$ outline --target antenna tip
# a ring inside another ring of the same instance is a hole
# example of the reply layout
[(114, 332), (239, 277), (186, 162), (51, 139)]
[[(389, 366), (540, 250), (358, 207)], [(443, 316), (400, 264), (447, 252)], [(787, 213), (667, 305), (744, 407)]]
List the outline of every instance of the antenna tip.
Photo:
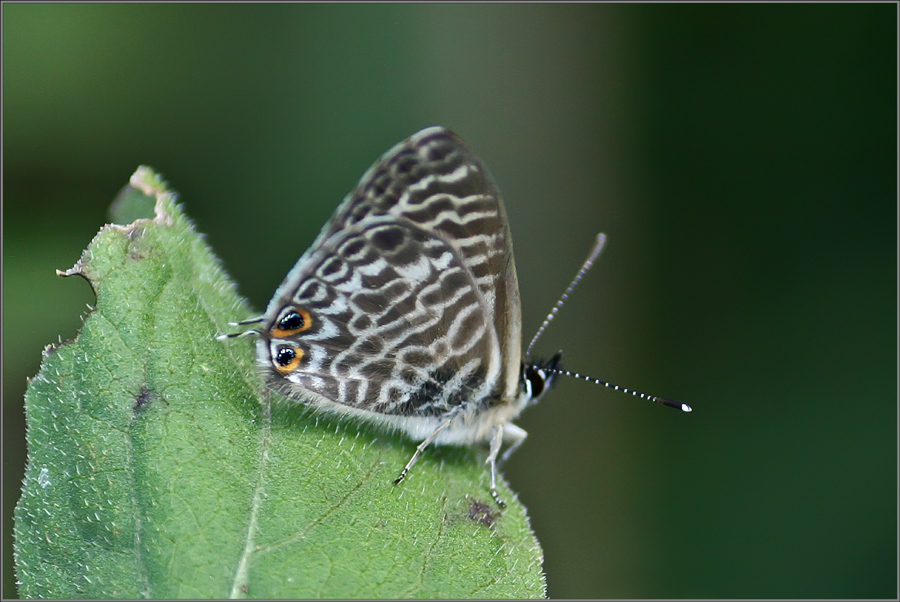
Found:
[(692, 412), (692, 409), (690, 405), (669, 399), (657, 397), (653, 397), (652, 399), (657, 402), (661, 404), (675, 409), (679, 409), (684, 412)]

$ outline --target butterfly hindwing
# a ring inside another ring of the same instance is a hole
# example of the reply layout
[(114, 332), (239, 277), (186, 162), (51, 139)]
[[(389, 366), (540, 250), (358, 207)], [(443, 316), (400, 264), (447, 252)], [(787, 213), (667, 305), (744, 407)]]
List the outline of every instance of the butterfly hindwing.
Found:
[(305, 357), (286, 375), (276, 371), (271, 375), (276, 385), (282, 379), (291, 384), (278, 389), (299, 398), (307, 391), (337, 403), (380, 414), (427, 415), (443, 413), (451, 405), (473, 396), (487, 396), (482, 386), (499, 367), (490, 363), (494, 337), (489, 328), (487, 309), (472, 280), (452, 247), (412, 225), (393, 220), (373, 219), (334, 234), (309, 256), (296, 288), (279, 300), (284, 309), (308, 311), (310, 325), (301, 332), (278, 336), (269, 343), (273, 355), (281, 344), (294, 344)]
[[(510, 398), (518, 385), (520, 352), (519, 303), (510, 238), (500, 194), (483, 164), (457, 137), (441, 128), (429, 128), (393, 148), (366, 173), (280, 287), (267, 310), (260, 350), (271, 366), (269, 385), (283, 394), (302, 400), (341, 404), (361, 412), (388, 415), (440, 416), (462, 403), (489, 404)], [(308, 312), (308, 322), (302, 330), (279, 328), (286, 312)], [(292, 346), (299, 359), (283, 366), (275, 360), (282, 346)]]

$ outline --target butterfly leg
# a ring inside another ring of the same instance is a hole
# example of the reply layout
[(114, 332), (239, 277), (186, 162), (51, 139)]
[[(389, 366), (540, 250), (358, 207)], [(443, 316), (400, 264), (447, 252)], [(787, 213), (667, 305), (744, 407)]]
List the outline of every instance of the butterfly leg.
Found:
[(416, 462), (422, 452), (426, 449), (428, 445), (432, 443), (440, 433), (448, 427), (452, 421), (452, 417), (445, 419), (431, 435), (430, 435), (418, 445), (412, 457), (405, 466), (398, 477), (392, 482), (396, 485), (403, 481), (410, 470)]
[(510, 444), (498, 461), (496, 465), (498, 470), (507, 460), (518, 447), (521, 446), (527, 437), (527, 432), (514, 424), (507, 424), (504, 434), (506, 441)]
[[(524, 441), (527, 436), (527, 432), (513, 424), (500, 424), (494, 428), (494, 434), (491, 441), (490, 452), (486, 462), (490, 465), (491, 477), (491, 494), (496, 503), (503, 509), (507, 506), (499, 496), (496, 486), (497, 473), (500, 467), (508, 458)], [(498, 461), (497, 457), (504, 441), (511, 444)]]

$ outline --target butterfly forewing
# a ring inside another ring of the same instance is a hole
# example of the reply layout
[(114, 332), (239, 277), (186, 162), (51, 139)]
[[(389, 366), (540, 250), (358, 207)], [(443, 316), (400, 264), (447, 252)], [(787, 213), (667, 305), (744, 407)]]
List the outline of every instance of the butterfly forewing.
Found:
[(461, 140), (442, 128), (428, 128), (393, 148), (366, 173), (285, 280), (268, 307), (260, 344), (260, 356), (269, 359), (270, 385), (283, 394), (304, 401), (339, 404), (361, 413), (406, 416), (441, 416), (467, 403), (476, 411), (492, 404), (509, 402), (518, 392), (520, 363), (520, 306), (510, 236), (500, 195), (487, 169)]

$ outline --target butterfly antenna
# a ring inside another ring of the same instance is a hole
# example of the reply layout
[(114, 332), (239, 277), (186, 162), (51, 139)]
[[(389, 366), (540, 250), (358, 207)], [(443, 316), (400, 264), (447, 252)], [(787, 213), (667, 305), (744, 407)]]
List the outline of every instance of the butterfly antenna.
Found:
[(602, 380), (566, 370), (551, 367), (549, 368), (544, 368), (544, 371), (560, 375), (568, 376), (580, 379), (600, 385), (628, 394), (686, 412), (691, 412), (692, 409), (690, 405), (666, 398), (650, 395), (622, 387)]
[(529, 344), (525, 353), (525, 358), (530, 357), (530, 353), (534, 345), (539, 338), (567, 300), (569, 296), (577, 286), (603, 250), (606, 240), (606, 235), (602, 233), (597, 235), (594, 245), (582, 266), (565, 291), (547, 316)]

